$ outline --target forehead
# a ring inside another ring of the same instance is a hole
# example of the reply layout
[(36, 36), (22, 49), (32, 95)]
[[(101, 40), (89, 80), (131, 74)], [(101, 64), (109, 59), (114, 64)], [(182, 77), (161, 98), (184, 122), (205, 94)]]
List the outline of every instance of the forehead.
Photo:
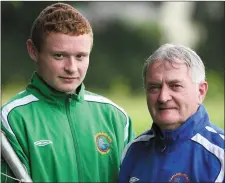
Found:
[(186, 64), (178, 60), (174, 62), (170, 62), (165, 60), (158, 60), (149, 65), (147, 69), (146, 80), (149, 81), (157, 81), (168, 80), (166, 81), (174, 80), (178, 80), (182, 81), (186, 79), (190, 79), (189, 69)]
[(45, 38), (45, 44), (42, 46), (48, 49), (66, 51), (66, 50), (70, 51), (78, 49), (81, 51), (81, 50), (86, 51), (91, 49), (92, 43), (92, 38), (90, 34), (86, 34), (80, 35), (79, 36), (66, 34), (60, 33), (49, 33)]

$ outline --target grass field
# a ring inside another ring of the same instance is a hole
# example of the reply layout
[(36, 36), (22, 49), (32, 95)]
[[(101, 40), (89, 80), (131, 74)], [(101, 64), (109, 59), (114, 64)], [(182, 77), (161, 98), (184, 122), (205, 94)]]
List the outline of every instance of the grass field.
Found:
[[(102, 94), (106, 97), (110, 99), (124, 109), (128, 113), (132, 120), (133, 124), (135, 130), (137, 135), (145, 131), (150, 128), (152, 121), (148, 112), (145, 97), (144, 95), (138, 95), (134, 96), (130, 95), (122, 95), (124, 94), (118, 92), (116, 93), (114, 92), (113, 94), (107, 93)], [(222, 95), (215, 95), (214, 97), (206, 98), (205, 102), (204, 103), (205, 106), (208, 111), (211, 121), (212, 121), (218, 126), (222, 128), (224, 128), (224, 96)], [(23, 90), (25, 85), (12, 86), (8, 86), (3, 88), (2, 93), (2, 103), (4, 103), (13, 96), (17, 93)]]

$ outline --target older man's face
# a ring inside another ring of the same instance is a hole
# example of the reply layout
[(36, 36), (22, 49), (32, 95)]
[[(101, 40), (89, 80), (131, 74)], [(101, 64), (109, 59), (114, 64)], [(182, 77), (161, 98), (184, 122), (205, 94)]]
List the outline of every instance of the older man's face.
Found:
[(167, 61), (157, 60), (151, 64), (148, 68), (146, 76), (146, 91), (147, 103), (149, 111), (154, 122), (158, 124), (161, 129), (174, 129), (178, 127), (183, 123), (193, 114), (197, 111), (199, 104), (201, 104), (203, 100), (207, 90), (207, 83), (205, 82), (198, 84), (193, 83), (191, 76), (191, 73), (188, 68), (185, 64), (178, 61), (172, 64)]

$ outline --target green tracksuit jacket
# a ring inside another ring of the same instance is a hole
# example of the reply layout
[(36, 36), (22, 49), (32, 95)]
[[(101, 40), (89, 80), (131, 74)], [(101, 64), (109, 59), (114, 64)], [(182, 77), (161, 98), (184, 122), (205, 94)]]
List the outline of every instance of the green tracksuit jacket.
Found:
[[(120, 158), (125, 145), (133, 139), (134, 135), (132, 128), (130, 119), (122, 109), (108, 99), (85, 90), (83, 84), (80, 86), (80, 90), (78, 94), (65, 94), (55, 91), (44, 83), (35, 73), (32, 77), (31, 82), (24, 91), (20, 93), (2, 107), (2, 122), (1, 127), (21, 161), (25, 166), (33, 181), (36, 182), (109, 182), (117, 180), (117, 176), (120, 164)], [(6, 165), (2, 161), (2, 172), (7, 174), (6, 169)], [(5, 176), (1, 176), (3, 180)]]

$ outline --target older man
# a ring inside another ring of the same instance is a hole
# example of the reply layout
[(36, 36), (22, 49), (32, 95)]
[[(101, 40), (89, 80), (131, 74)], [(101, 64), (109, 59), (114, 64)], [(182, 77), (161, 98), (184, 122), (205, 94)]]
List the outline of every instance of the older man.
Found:
[(208, 114), (205, 108), (202, 104), (208, 89), (208, 85), (205, 79), (205, 70), (203, 62), (197, 54), (189, 48), (180, 45), (166, 44), (155, 51), (146, 61), (143, 71), (144, 85), (146, 93), (148, 109), (153, 120), (153, 124), (151, 129), (137, 137), (134, 141), (127, 146), (123, 156), (119, 179), (120, 182), (214, 182), (224, 182), (224, 130), (218, 128), (210, 122)]

